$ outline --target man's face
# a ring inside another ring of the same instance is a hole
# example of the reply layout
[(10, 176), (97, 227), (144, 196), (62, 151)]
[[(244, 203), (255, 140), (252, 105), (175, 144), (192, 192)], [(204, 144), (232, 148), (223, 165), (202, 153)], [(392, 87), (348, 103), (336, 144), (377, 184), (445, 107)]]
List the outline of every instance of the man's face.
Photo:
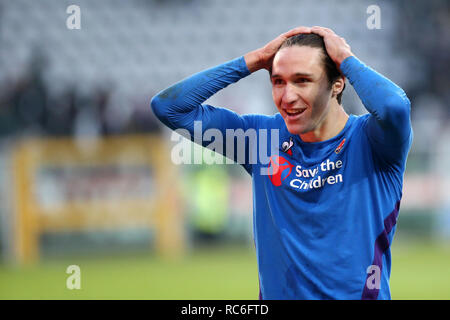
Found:
[(280, 50), (276, 55), (273, 62), (271, 79), (272, 87), (272, 94), (274, 102), (285, 121), (288, 131), (292, 134), (303, 134), (318, 129), (328, 113), (331, 96), (331, 90), (322, 60), (322, 52), (320, 48), (314, 48), (306, 46), (295, 46), (287, 47)]

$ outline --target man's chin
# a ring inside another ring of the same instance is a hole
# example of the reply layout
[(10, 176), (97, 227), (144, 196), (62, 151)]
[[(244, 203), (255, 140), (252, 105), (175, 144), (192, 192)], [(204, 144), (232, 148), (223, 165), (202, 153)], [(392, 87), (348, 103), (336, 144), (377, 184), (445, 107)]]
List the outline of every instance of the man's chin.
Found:
[(302, 126), (298, 125), (292, 125), (286, 124), (287, 129), (290, 134), (295, 135), (299, 135), (304, 133), (308, 130)]

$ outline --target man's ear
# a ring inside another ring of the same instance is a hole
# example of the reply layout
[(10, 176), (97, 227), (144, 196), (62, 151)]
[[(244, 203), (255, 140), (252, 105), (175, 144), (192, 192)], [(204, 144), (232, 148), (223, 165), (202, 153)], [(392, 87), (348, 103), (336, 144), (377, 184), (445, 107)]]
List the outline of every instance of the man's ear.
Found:
[(333, 96), (337, 96), (339, 94), (344, 90), (345, 84), (345, 77), (341, 76), (342, 77), (337, 78), (334, 82), (332, 86), (332, 94)]

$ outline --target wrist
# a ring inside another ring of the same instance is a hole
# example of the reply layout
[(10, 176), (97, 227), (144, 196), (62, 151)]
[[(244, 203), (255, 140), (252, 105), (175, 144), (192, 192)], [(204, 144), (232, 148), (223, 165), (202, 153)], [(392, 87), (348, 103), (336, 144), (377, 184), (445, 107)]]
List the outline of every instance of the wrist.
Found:
[(340, 67), (343, 61), (347, 58), (351, 56), (354, 56), (354, 54), (350, 51), (346, 52), (344, 52), (344, 53), (340, 55), (336, 62), (337, 65), (340, 70)]
[(252, 51), (244, 55), (244, 57), (248, 70), (252, 73), (262, 68), (260, 55), (258, 50), (254, 50), (256, 51)]

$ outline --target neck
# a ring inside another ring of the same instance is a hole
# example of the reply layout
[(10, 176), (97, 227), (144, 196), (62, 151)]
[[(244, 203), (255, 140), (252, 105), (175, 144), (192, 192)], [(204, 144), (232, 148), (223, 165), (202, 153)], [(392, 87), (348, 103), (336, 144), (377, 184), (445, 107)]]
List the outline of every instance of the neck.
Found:
[(318, 142), (327, 140), (332, 138), (339, 134), (345, 126), (349, 116), (348, 115), (340, 104), (337, 103), (337, 101), (333, 101), (332, 105), (330, 106), (329, 110), (319, 122), (313, 130), (299, 135), (303, 142)]

